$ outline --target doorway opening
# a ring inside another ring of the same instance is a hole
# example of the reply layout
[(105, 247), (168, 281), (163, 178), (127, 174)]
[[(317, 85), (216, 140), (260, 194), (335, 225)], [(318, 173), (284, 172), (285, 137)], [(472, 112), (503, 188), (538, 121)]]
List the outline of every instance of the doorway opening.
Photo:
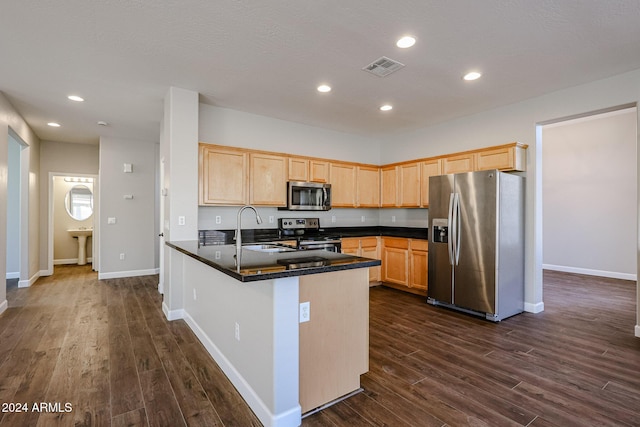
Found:
[(8, 156), (7, 192), (6, 257), (6, 279), (16, 286), (23, 287), (30, 285), (28, 248), (29, 236), (29, 146), (9, 127), (7, 152)]
[(635, 281), (637, 277), (638, 178), (637, 155), (637, 127), (638, 113), (635, 103), (542, 123), (537, 126), (536, 172), (537, 181), (536, 236), (540, 256), (536, 271), (541, 281), (543, 271), (548, 270)]
[(93, 271), (98, 271), (98, 256), (99, 222), (97, 218), (98, 206), (98, 176), (90, 174), (68, 173), (54, 173), (49, 173), (48, 240), (48, 275), (52, 275), (54, 271), (54, 265), (83, 265), (90, 264)]

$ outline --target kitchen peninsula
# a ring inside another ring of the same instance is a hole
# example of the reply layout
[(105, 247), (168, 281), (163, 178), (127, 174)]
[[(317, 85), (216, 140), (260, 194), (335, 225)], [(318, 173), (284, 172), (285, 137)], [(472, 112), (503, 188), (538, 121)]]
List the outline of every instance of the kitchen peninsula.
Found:
[(381, 264), (378, 260), (319, 250), (296, 250), (279, 245), (248, 245), (242, 248), (240, 267), (236, 263), (236, 249), (234, 245), (201, 246), (197, 241), (168, 242), (169, 254), (170, 289), (166, 289), (163, 310), (168, 319), (184, 319), (265, 426), (296, 426), (300, 424), (302, 414), (360, 389), (360, 375), (368, 371), (368, 268)]

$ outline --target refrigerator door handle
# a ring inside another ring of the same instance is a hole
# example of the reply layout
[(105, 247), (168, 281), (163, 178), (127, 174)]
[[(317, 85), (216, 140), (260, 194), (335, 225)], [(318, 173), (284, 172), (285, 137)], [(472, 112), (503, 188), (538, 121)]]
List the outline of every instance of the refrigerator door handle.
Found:
[(454, 220), (455, 238), (455, 247), (454, 251), (455, 255), (455, 265), (459, 264), (460, 251), (461, 235), (461, 230), (460, 223), (461, 219), (460, 210), (460, 198), (458, 193), (456, 193), (454, 199), (454, 211), (453, 215), (454, 217), (453, 222)]
[(455, 228), (453, 222), (454, 194), (455, 193), (451, 193), (450, 196), (448, 212), (448, 231), (449, 235), (447, 240), (447, 244), (449, 256), (449, 262), (453, 267), (455, 258), (454, 247), (453, 247), (455, 236)]

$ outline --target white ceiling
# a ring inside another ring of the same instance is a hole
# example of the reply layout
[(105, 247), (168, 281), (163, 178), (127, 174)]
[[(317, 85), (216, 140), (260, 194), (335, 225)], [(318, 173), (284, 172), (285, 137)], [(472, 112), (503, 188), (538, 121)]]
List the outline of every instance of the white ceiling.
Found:
[[(217, 0), (24, 0), (3, 2), (0, 12), (0, 89), (42, 140), (96, 144), (101, 136), (158, 141), (164, 97), (170, 85), (199, 92), (204, 103), (351, 133), (378, 137), (425, 126), (640, 68), (640, 0), (395, 0)], [(406, 67), (387, 77), (379, 78), (360, 69), (383, 55), (404, 63)], [(415, 47), (404, 50), (395, 47), (396, 39), (407, 33), (418, 38)], [(472, 69), (481, 70), (483, 78), (470, 84), (460, 77)], [(332, 93), (320, 94), (314, 89), (324, 81), (333, 87)], [(394, 111), (383, 113), (377, 109), (384, 101), (394, 104)], [(65, 96), (78, 93), (87, 101), (73, 104)], [(45, 126), (48, 121), (60, 122), (62, 127), (56, 129)], [(107, 127), (96, 126), (100, 120), (110, 123)]]

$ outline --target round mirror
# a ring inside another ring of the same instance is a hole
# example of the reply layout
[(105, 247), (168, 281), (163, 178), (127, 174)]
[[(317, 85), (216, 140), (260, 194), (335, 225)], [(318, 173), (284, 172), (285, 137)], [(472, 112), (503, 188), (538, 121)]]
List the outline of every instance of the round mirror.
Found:
[(84, 185), (74, 185), (65, 196), (65, 206), (68, 213), (72, 218), (80, 221), (85, 220), (91, 216), (93, 212), (93, 195), (90, 189)]

